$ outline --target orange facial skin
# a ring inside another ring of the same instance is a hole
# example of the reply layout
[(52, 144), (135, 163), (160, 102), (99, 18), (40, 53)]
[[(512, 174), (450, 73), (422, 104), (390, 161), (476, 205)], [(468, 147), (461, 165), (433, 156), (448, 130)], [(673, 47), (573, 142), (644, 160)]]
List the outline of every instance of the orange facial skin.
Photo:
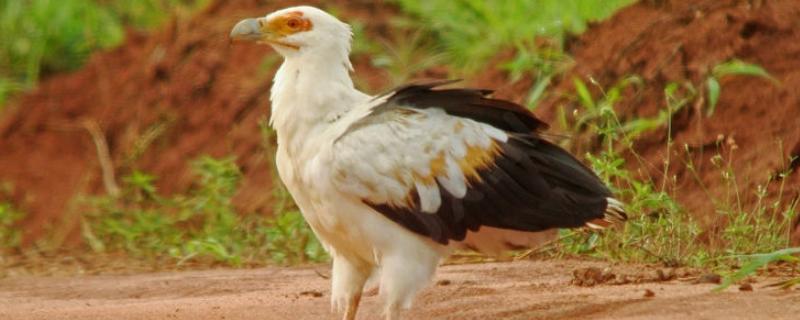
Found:
[(282, 36), (287, 36), (301, 32), (309, 31), (313, 29), (313, 24), (309, 19), (303, 18), (303, 13), (298, 11), (294, 11), (274, 18), (267, 22), (267, 28), (274, 34)]

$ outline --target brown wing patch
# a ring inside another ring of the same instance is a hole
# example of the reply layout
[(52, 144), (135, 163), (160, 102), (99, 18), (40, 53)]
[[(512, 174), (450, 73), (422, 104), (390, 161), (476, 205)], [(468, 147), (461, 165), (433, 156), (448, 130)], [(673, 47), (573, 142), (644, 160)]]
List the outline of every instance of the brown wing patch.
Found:
[(495, 159), (501, 152), (501, 148), (495, 140), (492, 140), (490, 146), (485, 149), (471, 145), (467, 146), (467, 152), (465, 157), (458, 160), (458, 164), (467, 181), (481, 182), (481, 178), (478, 171), (490, 167), (493, 163)]

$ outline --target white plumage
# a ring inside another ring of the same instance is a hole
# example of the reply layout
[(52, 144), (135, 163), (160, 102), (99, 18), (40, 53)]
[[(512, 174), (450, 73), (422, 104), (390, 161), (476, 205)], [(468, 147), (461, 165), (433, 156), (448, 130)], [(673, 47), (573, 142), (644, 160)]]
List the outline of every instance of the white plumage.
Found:
[[(349, 58), (351, 32), (349, 26), (319, 9), (304, 6), (284, 9), (262, 18), (245, 20), (236, 25), (231, 34), (232, 39), (251, 40), (271, 44), (286, 59), (275, 76), (271, 92), (272, 109), (271, 122), (277, 133), (278, 146), (276, 159), (279, 175), (294, 198), (307, 221), (333, 259), (331, 303), (334, 310), (344, 313), (345, 319), (354, 319), (365, 281), (372, 276), (378, 280), (387, 318), (396, 318), (402, 308), (410, 307), (414, 295), (428, 283), (441, 259), (453, 248), (473, 238), (478, 240), (469, 247), (498, 249), (506, 245), (528, 245), (543, 238), (530, 233), (556, 226), (567, 227), (625, 218), (620, 203), (613, 202), (616, 215), (608, 216), (606, 191), (585, 168), (557, 148), (540, 140), (534, 133), (545, 125), (513, 104), (484, 97), (487, 92), (475, 90), (436, 91), (437, 84), (406, 87), (379, 97), (372, 97), (355, 89), (349, 75), (352, 68)], [(557, 213), (579, 206), (593, 212), (558, 217)], [(549, 168), (570, 171), (547, 174)], [(498, 119), (506, 119), (509, 127), (503, 128)], [(571, 186), (588, 181), (589, 187)], [(500, 108), (496, 110), (484, 108), (483, 104)], [(487, 209), (506, 211), (489, 214)]]

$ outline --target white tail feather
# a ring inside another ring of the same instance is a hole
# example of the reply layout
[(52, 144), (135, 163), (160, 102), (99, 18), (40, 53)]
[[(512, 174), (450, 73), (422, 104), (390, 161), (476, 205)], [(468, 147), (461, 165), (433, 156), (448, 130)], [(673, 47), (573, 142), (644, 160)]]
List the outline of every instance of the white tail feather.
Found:
[(626, 213), (624, 209), (624, 204), (618, 200), (610, 197), (606, 198), (607, 204), (604, 214), (603, 218), (593, 220), (586, 222), (586, 226), (593, 229), (604, 229), (611, 225), (624, 223), (628, 218)]

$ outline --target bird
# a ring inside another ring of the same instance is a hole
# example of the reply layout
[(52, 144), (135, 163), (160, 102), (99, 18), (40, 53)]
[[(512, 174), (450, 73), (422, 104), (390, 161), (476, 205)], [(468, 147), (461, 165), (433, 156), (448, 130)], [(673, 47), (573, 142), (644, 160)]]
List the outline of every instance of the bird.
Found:
[(270, 45), (284, 60), (275, 74), (270, 91), (271, 112), (269, 121), (276, 134), (277, 146), (275, 159), (278, 175), (294, 199), (302, 215), (331, 258), (331, 309), (347, 320), (355, 319), (366, 282), (377, 283), (385, 319), (399, 319), (411, 306), (415, 296), (431, 282), (439, 264), (456, 249), (476, 238), (469, 248), (496, 248), (516, 243), (509, 239), (560, 228), (605, 228), (628, 219), (623, 205), (595, 173), (564, 149), (546, 139), (547, 124), (520, 104), (492, 97), (492, 90), (455, 87), (452, 80), (415, 81), (381, 94), (369, 95), (356, 89), (350, 75), (354, 68), (349, 58), (353, 33), (350, 26), (323, 10), (308, 5), (284, 8), (261, 17), (239, 20), (228, 35), (232, 42), (252, 42)]

